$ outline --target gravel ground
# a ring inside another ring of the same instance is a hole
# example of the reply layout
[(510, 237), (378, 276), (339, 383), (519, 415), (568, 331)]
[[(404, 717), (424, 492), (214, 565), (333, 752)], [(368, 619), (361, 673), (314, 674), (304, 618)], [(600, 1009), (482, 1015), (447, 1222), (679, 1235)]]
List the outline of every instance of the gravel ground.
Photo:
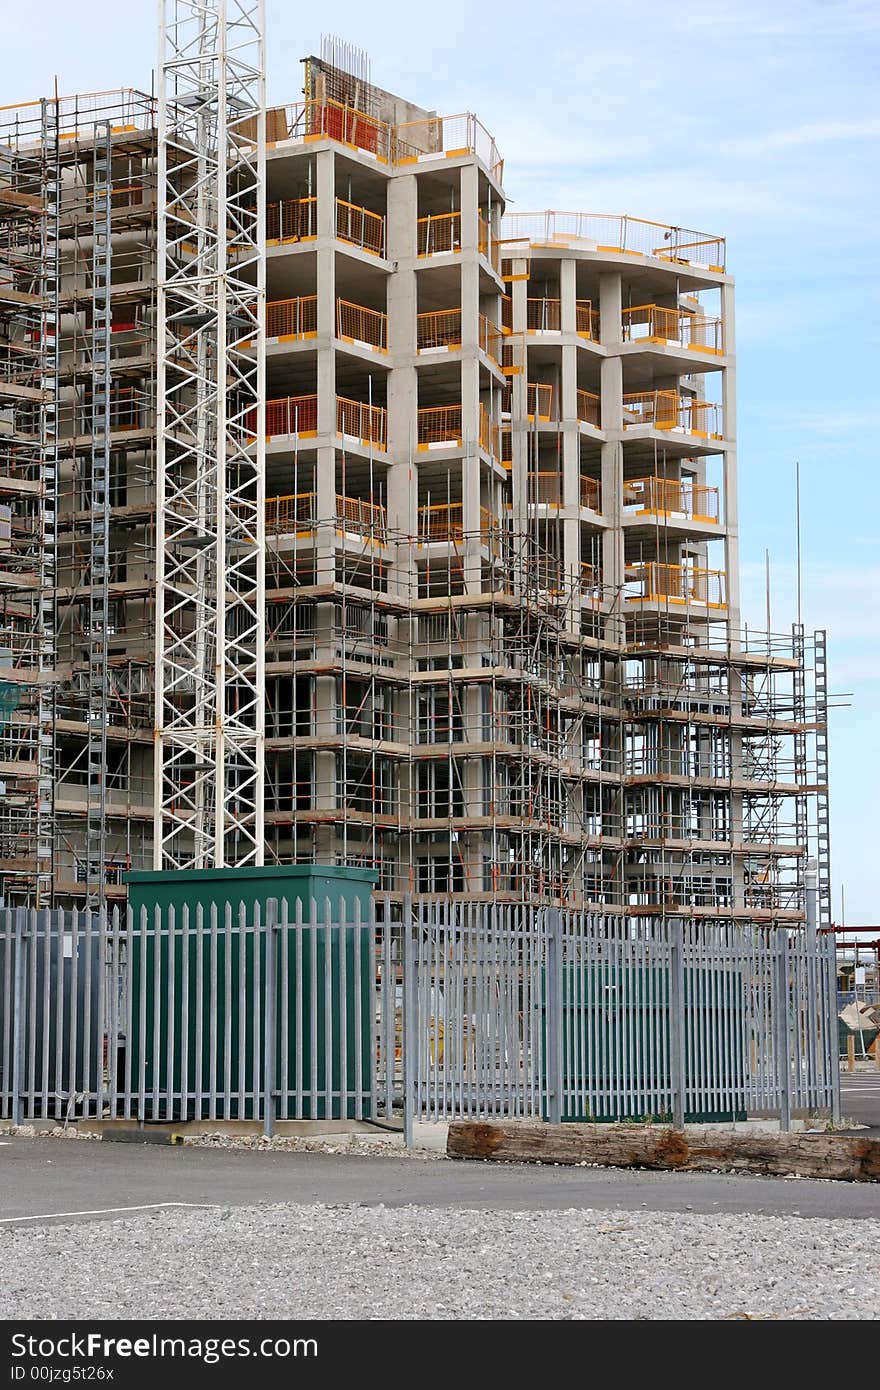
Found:
[(748, 1216), (583, 1211), (525, 1212), (284, 1204), (260, 1207), (171, 1212), (110, 1222), (11, 1228), (0, 1230), (0, 1315), (4, 1318), (175, 1318), (662, 1319), (793, 1318), (875, 1319), (879, 1305), (880, 1222)]

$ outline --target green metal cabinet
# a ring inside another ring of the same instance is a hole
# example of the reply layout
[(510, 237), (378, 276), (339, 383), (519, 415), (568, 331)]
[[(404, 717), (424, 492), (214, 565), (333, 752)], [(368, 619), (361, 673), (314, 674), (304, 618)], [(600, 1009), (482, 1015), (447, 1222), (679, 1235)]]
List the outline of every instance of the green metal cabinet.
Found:
[[(274, 1020), (276, 1119), (354, 1119), (358, 1109), (353, 1079), (359, 1074), (361, 1114), (372, 1079), (373, 997), (370, 895), (377, 877), (372, 871), (307, 865), (274, 867), (129, 874), (129, 899), (133, 914), (130, 963), (132, 1012), (129, 1040), (134, 1076), (144, 1058), (144, 1118), (253, 1120), (262, 1117), (265, 1089), (266, 1006), (269, 989)], [(302, 926), (284, 925), (273, 932), (274, 964), (267, 960), (267, 933), (252, 931), (257, 903), (264, 924), (269, 900), (287, 901), (287, 924), (295, 923), (297, 902), (302, 903)], [(356, 1015), (363, 1021), (359, 1034), (351, 1025)], [(358, 906), (362, 927), (353, 926)], [(189, 926), (183, 934), (184, 908)], [(312, 923), (312, 902), (318, 906)], [(333, 924), (346, 923), (342, 933)]]

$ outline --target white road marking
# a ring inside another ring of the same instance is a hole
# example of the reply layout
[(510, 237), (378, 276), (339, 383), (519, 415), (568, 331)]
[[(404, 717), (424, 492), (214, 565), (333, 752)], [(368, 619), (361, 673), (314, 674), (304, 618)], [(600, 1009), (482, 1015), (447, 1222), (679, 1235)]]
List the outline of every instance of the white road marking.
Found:
[(55, 1212), (9, 1218), (0, 1218), (0, 1224), (10, 1224), (28, 1221), (53, 1220), (58, 1218), (121, 1213), (132, 1211), (141, 1211), (170, 1208), (188, 1208), (205, 1209), (217, 1207), (221, 1204), (207, 1203), (194, 1203), (174, 1201), (149, 1204), (139, 1204), (130, 1206), (62, 1212)]

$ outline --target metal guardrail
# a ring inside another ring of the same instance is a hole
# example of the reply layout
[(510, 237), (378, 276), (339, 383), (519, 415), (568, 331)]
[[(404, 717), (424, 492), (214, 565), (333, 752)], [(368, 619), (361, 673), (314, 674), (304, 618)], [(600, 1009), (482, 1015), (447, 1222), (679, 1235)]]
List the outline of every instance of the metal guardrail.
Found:
[(553, 1120), (718, 1118), (772, 1113), (787, 1127), (794, 1111), (839, 1113), (834, 940), (733, 925), (660, 920), (639, 940), (617, 919), (545, 908), (406, 899), (400, 921), (385, 898), (382, 919), (330, 902), (259, 907), (101, 914), (4, 910), (0, 915), (0, 1121), (95, 1119), (261, 1121), (267, 1134), (279, 1119), (369, 1118), (403, 1108), (408, 1130), (414, 1117), (529, 1116)]

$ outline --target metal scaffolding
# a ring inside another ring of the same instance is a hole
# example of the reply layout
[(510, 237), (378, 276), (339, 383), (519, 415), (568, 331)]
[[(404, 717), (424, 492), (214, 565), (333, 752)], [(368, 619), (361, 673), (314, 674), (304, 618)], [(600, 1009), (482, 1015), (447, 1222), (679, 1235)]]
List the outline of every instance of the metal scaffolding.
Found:
[(158, 299), (156, 729), (157, 764), (154, 781), (154, 862), (157, 868), (262, 863), (264, 751), (263, 680), (265, 653), (264, 583), (265, 489), (264, 437), (265, 113), (264, 13), (262, 0), (172, 0), (160, 7)]

